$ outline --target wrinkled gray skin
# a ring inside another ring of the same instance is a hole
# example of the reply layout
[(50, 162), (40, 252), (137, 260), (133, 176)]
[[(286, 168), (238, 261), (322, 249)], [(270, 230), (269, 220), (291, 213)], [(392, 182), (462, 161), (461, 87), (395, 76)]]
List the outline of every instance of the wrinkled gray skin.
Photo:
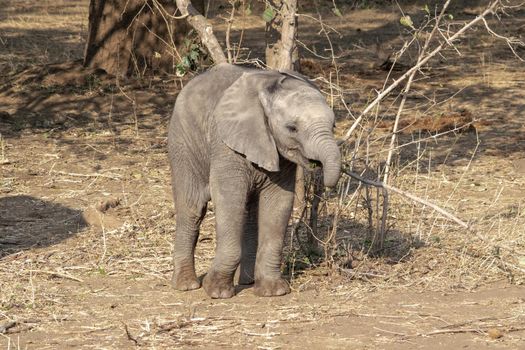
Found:
[(282, 73), (244, 68), (227, 64), (221, 64), (195, 78), (181, 91), (177, 99), (169, 128), (168, 142), (176, 211), (176, 229), (174, 245), (174, 271), (172, 283), (177, 290), (192, 290), (201, 287), (194, 270), (194, 252), (199, 233), (199, 226), (205, 214), (208, 200), (212, 199), (215, 207), (216, 227), (216, 256), (210, 269), (203, 280), (203, 287), (211, 298), (229, 298), (234, 295), (233, 276), (239, 267), (239, 284), (255, 284), (254, 291), (258, 296), (279, 296), (290, 292), (289, 284), (281, 277), (280, 268), (284, 236), (292, 209), (296, 168), (297, 164), (309, 168), (312, 159), (322, 163), (325, 186), (334, 186), (340, 177), (340, 153), (333, 135), (334, 115), (320, 92), (302, 76), (291, 72)]

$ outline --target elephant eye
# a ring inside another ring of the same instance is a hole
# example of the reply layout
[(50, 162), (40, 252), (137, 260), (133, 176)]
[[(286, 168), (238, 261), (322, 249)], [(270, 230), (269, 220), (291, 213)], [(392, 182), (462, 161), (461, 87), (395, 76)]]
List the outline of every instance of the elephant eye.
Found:
[(288, 130), (288, 131), (292, 133), (296, 133), (297, 131), (297, 127), (293, 124), (287, 124), (286, 127)]

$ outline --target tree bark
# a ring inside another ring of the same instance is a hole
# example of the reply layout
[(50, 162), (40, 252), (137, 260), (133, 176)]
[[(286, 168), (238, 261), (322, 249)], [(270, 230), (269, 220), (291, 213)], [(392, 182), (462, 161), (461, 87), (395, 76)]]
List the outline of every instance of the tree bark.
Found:
[(266, 63), (270, 68), (277, 69), (283, 69), (298, 70), (298, 51), (296, 43), (298, 22), (297, 19), (297, 8), (298, 0), (269, 0), (268, 3), (273, 9), (275, 13), (274, 18), (266, 24)]
[[(91, 0), (89, 10), (89, 21), (88, 36), (84, 54), (84, 66), (102, 69), (111, 74), (122, 76), (135, 73), (142, 74), (153, 69), (172, 73), (176, 65), (180, 62), (181, 58), (177, 48), (180, 47), (189, 31), (190, 27), (184, 19), (175, 19), (177, 8), (173, 0)], [(204, 10), (204, 0), (194, 0), (195, 5), (202, 11)]]

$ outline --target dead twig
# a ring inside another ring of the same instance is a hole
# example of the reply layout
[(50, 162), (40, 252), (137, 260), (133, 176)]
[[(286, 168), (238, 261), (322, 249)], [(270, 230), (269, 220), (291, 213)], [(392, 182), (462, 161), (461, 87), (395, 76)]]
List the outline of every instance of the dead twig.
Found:
[(119, 180), (123, 177), (117, 174), (106, 174), (96, 173), (88, 174), (74, 173), (62, 171), (52, 170), (49, 172), (52, 173), (76, 177), (98, 177), (107, 178), (115, 180)]
[(78, 282), (82, 283), (85, 282), (81, 279), (77, 277), (64, 273), (56, 271), (42, 270), (29, 270), (30, 272), (47, 274), (53, 276), (60, 277), (65, 279), (69, 279)]
[[(490, 327), (492, 328), (464, 328), (446, 329), (436, 330), (426, 333), (421, 333), (423, 334), (418, 333), (417, 336), (428, 336), (451, 333), (455, 334), (460, 333), (480, 333), (485, 334), (496, 328)], [(505, 332), (513, 332), (525, 330), (525, 327), (514, 327), (512, 326), (504, 329)]]
[(139, 340), (131, 334), (126, 323), (122, 322), (123, 325), (125, 330), (126, 335), (128, 340), (133, 341), (135, 345), (139, 345)]
[(32, 321), (17, 321), (11, 320), (2, 325), (0, 325), (0, 334), (9, 334), (18, 333), (29, 330), (35, 327), (36, 322)]
[(4, 334), (8, 332), (8, 330), (18, 325), (18, 322), (14, 321), (8, 321), (7, 323), (0, 325), (0, 334)]
[(230, 41), (230, 37), (231, 29), (233, 24), (235, 13), (235, 5), (236, 7), (235, 1), (231, 0), (230, 0), (231, 10), (229, 19), (227, 21), (227, 27), (225, 36), (225, 40), (227, 49), (228, 63), (233, 64), (232, 50)]

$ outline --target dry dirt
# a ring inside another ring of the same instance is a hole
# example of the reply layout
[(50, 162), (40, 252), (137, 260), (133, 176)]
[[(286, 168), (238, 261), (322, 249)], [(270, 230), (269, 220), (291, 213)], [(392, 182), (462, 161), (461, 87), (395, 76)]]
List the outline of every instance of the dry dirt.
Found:
[[(178, 90), (191, 77), (153, 77), (121, 81), (80, 67), (87, 20), (88, 0), (37, 2), (0, 0), (0, 347), (8, 349), (45, 349), (88, 348), (106, 349), (143, 348), (374, 349), (517, 349), (525, 347), (525, 178), (525, 68), (504, 43), (479, 29), (458, 43), (459, 53), (450, 49), (428, 66), (412, 88), (403, 119), (393, 185), (433, 202), (473, 225), (474, 231), (466, 231), (431, 210), (391, 193), (388, 220), (389, 230), (383, 251), (367, 255), (369, 243), (367, 213), (378, 203), (367, 209), (363, 187), (352, 197), (359, 184), (344, 177), (338, 191), (350, 193), (341, 201), (336, 240), (337, 246), (328, 262), (304, 256), (293, 239), (288, 244), (283, 270), (291, 280), (292, 293), (282, 298), (256, 298), (248, 287), (229, 300), (210, 300), (202, 290), (183, 293), (170, 288), (170, 255), (174, 221), (166, 148), (166, 126)], [(362, 1), (360, 9), (341, 8), (344, 17), (335, 16), (328, 5), (319, 10), (326, 23), (342, 35), (331, 34), (344, 99), (355, 116), (382, 87), (388, 72), (381, 69), (383, 55), (377, 51), (397, 49), (408, 34), (399, 24), (399, 9)], [(353, 171), (361, 172), (368, 160), (367, 177), (383, 164), (398, 100), (389, 97), (378, 114), (365, 121), (348, 147), (348, 162), (354, 149)], [(204, 274), (214, 255), (214, 222), (212, 209), (204, 221), (196, 258), (199, 275)], [(320, 56), (329, 55), (327, 41), (315, 19), (302, 17), (300, 39)], [(310, 54), (303, 68), (330, 95), (330, 87), (322, 79), (336, 81), (335, 64)], [(255, 14), (245, 20), (244, 44), (253, 57), (260, 56), (263, 21)], [(525, 10), (489, 23), (502, 34), (525, 37)], [(337, 196), (333, 194), (321, 210), (321, 234), (329, 232)], [(353, 121), (336, 97), (337, 131), (341, 135)], [(472, 18), (480, 7), (461, 8), (452, 8), (455, 24)], [(404, 9), (419, 24), (422, 6), (408, 5)], [(214, 19), (220, 38), (224, 36), (224, 22)], [(234, 39), (239, 37), (240, 20), (234, 24)], [(408, 67), (414, 61), (410, 55), (401, 62)], [(307, 14), (318, 17), (314, 9), (304, 9)]]

